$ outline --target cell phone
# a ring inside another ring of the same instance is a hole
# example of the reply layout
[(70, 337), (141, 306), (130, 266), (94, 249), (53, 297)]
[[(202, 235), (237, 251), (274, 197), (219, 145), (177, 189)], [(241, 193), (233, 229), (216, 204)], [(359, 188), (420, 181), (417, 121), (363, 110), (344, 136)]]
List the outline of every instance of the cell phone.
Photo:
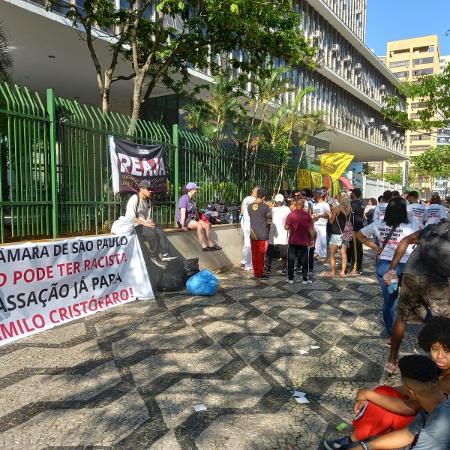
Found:
[(355, 417), (354, 421), (355, 420), (357, 420), (362, 417), (367, 407), (368, 404), (367, 401), (363, 408), (361, 408), (361, 409)]

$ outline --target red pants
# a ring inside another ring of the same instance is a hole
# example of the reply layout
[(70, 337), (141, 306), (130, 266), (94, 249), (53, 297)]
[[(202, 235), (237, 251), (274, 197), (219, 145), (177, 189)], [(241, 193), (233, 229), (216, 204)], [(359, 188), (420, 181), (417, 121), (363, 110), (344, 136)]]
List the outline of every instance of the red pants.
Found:
[[(360, 418), (353, 421), (354, 432), (357, 439), (359, 440), (363, 440), (388, 432), (404, 428), (414, 420), (415, 416), (403, 416), (386, 410), (370, 402), (369, 401), (367, 407), (364, 413)], [(376, 393), (396, 398), (405, 399), (400, 393), (390, 386), (380, 386), (375, 389)]]
[(267, 250), (268, 244), (268, 240), (251, 240), (252, 265), (253, 267), (254, 276), (259, 278), (264, 275), (264, 269), (265, 255)]

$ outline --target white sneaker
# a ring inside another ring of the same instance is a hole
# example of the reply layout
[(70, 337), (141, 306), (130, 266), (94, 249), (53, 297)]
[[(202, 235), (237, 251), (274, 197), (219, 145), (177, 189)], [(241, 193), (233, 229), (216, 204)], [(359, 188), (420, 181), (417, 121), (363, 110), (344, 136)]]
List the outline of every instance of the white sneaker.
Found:
[(152, 257), (151, 260), (153, 263), (154, 264), (162, 269), (166, 269), (166, 264), (158, 258)]
[(309, 284), (308, 280), (304, 280), (303, 279), (302, 284), (305, 285)]
[(310, 284), (311, 284), (314, 282), (310, 279), (309, 279), (306, 281)]
[(294, 284), (294, 280), (289, 280), (288, 278), (287, 282), (288, 280), (288, 284)]
[(166, 262), (178, 259), (178, 257), (176, 256), (170, 256), (167, 254), (162, 254), (160, 258), (162, 260), (160, 261)]

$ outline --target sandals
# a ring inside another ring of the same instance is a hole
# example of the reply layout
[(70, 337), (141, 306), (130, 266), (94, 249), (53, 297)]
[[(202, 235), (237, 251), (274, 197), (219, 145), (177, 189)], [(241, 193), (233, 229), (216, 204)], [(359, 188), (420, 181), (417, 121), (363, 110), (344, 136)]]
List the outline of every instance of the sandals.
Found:
[(209, 251), (215, 251), (220, 250), (223, 248), (221, 247), (216, 244), (213, 246), (202, 247), (202, 251), (206, 252)]
[(399, 368), (397, 363), (396, 363), (389, 362), (384, 365), (384, 369), (388, 374), (393, 375), (397, 373), (399, 369)]

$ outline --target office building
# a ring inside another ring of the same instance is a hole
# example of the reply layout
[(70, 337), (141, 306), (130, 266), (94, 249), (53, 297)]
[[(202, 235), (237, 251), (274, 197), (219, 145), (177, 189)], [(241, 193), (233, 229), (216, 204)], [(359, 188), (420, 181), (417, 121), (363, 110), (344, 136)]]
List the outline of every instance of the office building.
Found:
[[(301, 14), (304, 32), (319, 49), (320, 65), (315, 71), (300, 69), (295, 71), (293, 78), (298, 87), (314, 86), (315, 91), (304, 99), (303, 107), (305, 111), (324, 111), (326, 121), (333, 131), (323, 133), (311, 142), (310, 155), (313, 160), (323, 151), (340, 151), (354, 153), (356, 161), (404, 160), (404, 131), (383, 118), (381, 112), (383, 97), (394, 93), (399, 81), (365, 44), (367, 1), (363, 0), (299, 0), (295, 2), (295, 9)], [(71, 23), (56, 11), (46, 11), (44, 0), (29, 1), (23, 0), (0, 0), (3, 22), (9, 35), (15, 62), (15, 81), (38, 91), (53, 85), (60, 96), (79, 99), (82, 103), (99, 104), (94, 72), (88, 50)], [(159, 108), (164, 111), (170, 110), (171, 121), (180, 121), (180, 103), (170, 92), (160, 87), (143, 111), (144, 118), (151, 118), (149, 111)], [(131, 82), (114, 85), (114, 109), (125, 112), (130, 110)], [(193, 84), (212, 80), (209, 74), (190, 69)], [(96, 45), (104, 48), (104, 56), (108, 54), (108, 44), (98, 38)], [(291, 93), (281, 101), (289, 101)], [(118, 8), (123, 2), (116, 0)]]

